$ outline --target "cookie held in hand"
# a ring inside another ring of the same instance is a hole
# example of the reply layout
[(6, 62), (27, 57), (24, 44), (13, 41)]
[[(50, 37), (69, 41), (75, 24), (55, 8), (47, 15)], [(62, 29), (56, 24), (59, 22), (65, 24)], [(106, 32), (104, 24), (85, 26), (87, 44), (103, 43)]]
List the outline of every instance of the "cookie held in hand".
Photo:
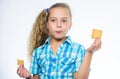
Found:
[(96, 38), (100, 38), (101, 40), (102, 34), (102, 30), (94, 29), (93, 29), (91, 37), (94, 39)]
[(24, 60), (18, 59), (17, 60), (17, 64), (19, 65), (23, 65), (24, 64)]

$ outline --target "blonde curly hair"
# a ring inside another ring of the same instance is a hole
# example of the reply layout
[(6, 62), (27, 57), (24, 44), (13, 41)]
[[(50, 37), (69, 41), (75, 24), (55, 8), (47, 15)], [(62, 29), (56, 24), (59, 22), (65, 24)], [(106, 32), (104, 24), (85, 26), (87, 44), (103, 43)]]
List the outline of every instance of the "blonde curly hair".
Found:
[(42, 45), (42, 43), (43, 45), (48, 36), (48, 34), (46, 22), (47, 20), (46, 21), (47, 17), (46, 10), (44, 9), (37, 17), (32, 29), (30, 36), (29, 43), (29, 49), (28, 47), (29, 56), (31, 57), (34, 49)]

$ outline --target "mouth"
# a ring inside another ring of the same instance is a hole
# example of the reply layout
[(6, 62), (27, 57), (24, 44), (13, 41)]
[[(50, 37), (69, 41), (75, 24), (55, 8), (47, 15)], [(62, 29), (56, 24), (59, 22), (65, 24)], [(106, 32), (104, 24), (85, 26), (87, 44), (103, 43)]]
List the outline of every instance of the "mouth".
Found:
[(58, 34), (61, 34), (63, 32), (61, 31), (54, 31)]

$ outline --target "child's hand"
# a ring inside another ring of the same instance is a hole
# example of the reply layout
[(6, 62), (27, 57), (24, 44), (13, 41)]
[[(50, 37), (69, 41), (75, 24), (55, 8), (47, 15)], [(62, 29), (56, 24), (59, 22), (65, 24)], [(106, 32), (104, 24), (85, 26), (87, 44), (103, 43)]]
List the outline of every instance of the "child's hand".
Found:
[(20, 77), (27, 78), (31, 76), (31, 75), (28, 70), (23, 66), (25, 65), (19, 65), (18, 70), (17, 68), (17, 73)]
[(102, 45), (101, 39), (97, 38), (96, 38), (90, 47), (87, 48), (87, 51), (91, 53), (93, 53), (101, 48), (101, 43)]

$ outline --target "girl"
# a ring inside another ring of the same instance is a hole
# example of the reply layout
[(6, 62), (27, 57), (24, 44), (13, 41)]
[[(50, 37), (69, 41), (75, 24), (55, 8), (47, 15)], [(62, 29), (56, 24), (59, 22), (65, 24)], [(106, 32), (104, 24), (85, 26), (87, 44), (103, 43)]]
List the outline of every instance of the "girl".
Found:
[[(66, 36), (67, 32), (70, 30), (72, 23), (72, 17), (70, 9), (68, 5), (64, 3), (57, 3), (53, 5), (48, 9), (44, 9), (37, 18), (32, 31), (30, 39), (30, 46), (29, 50), (30, 54), (32, 57), (30, 68), (30, 72), (22, 65), (19, 66), (17, 70), (17, 74), (21, 77), (28, 79), (87, 79), (89, 75), (90, 64), (91, 62), (92, 56), (94, 52), (101, 48), (101, 40), (98, 38), (96, 38), (92, 45), (86, 49), (80, 44), (73, 42), (69, 36)], [(31, 75), (32, 74), (34, 75)]]

